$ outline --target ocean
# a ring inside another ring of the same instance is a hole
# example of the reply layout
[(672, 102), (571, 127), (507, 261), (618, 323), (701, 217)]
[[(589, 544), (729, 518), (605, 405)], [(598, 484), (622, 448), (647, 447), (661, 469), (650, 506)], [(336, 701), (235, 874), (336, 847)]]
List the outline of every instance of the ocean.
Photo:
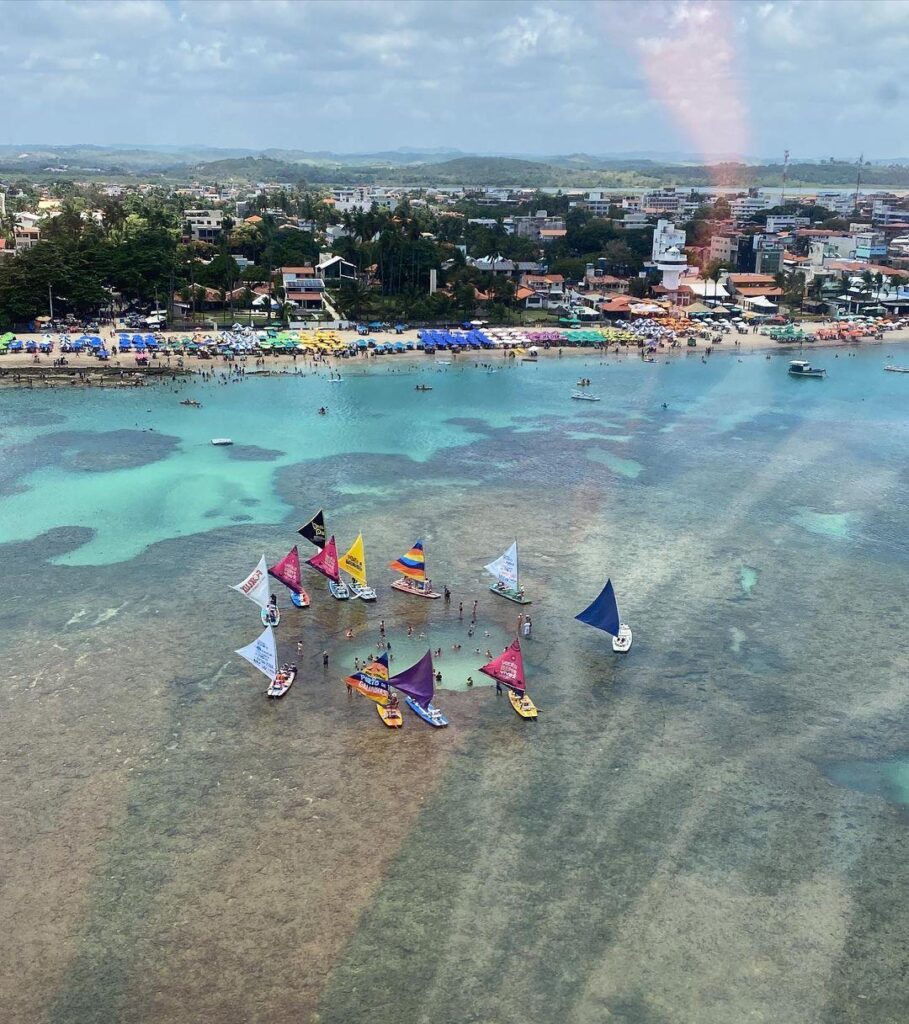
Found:
[[(906, 600), (909, 593), (909, 377), (881, 372), (886, 358), (909, 365), (909, 348), (892, 345), (809, 353), (830, 375), (823, 381), (789, 379), (785, 353), (694, 353), (648, 363), (595, 355), (508, 365), (497, 355), (446, 365), (392, 356), (379, 373), (250, 377), (238, 383), (176, 382), (139, 390), (0, 390), (0, 549), (5, 580), (0, 599), (0, 883), (5, 925), (0, 936), (0, 1002), (4, 1024), (174, 1024), (192, 1021), (346, 1024), (601, 1024), (726, 1024), (736, 1020), (905, 1022), (909, 1009), (904, 947), (909, 929), (909, 884), (904, 869), (909, 791)], [(262, 631), (257, 608), (231, 589), (264, 554), (272, 565), (297, 542), (303, 559), (314, 552), (295, 530), (320, 507), (342, 552), (362, 530), (376, 605), (333, 601), (320, 576), (305, 570), (313, 607), (296, 611), (280, 589), (279, 656), (301, 667), (295, 686), (281, 703), (263, 699), (265, 679), (232, 653)], [(434, 731), (406, 710), (404, 729), (385, 730), (370, 702), (346, 693), (342, 676), (376, 647), (383, 618), (397, 671), (439, 647), (437, 698), (452, 726)], [(538, 723), (521, 721), (478, 668), (514, 637), (519, 608), (492, 595), (482, 568), (517, 538), (534, 637), (523, 645), (529, 692), (541, 710)], [(573, 620), (610, 577), (636, 642), (628, 656), (613, 655), (608, 637)], [(451, 605), (396, 594), (388, 564), (422, 537), (433, 585), (452, 589)], [(598, 404), (570, 400), (577, 377), (590, 376)]]

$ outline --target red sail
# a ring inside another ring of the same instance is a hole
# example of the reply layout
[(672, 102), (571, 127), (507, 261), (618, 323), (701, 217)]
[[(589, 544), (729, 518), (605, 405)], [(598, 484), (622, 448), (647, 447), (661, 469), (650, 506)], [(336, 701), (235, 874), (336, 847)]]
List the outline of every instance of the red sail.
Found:
[(289, 553), (276, 564), (268, 568), (268, 574), (286, 586), (293, 592), (299, 595), (303, 592), (300, 563), (298, 551), (296, 544)]
[(518, 692), (522, 693), (526, 690), (523, 661), (519, 640), (515, 639), (511, 645), (498, 657), (479, 670)]
[(337, 551), (333, 534), (325, 546), (314, 556), (306, 561), (307, 564), (334, 582), (340, 581)]

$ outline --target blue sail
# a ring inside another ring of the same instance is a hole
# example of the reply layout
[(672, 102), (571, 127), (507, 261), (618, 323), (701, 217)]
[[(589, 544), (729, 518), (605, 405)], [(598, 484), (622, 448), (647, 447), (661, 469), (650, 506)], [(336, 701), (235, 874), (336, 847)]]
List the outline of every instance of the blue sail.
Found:
[(608, 579), (602, 591), (591, 604), (575, 617), (577, 620), (602, 630), (614, 636), (618, 635), (620, 624), (619, 613), (611, 579)]

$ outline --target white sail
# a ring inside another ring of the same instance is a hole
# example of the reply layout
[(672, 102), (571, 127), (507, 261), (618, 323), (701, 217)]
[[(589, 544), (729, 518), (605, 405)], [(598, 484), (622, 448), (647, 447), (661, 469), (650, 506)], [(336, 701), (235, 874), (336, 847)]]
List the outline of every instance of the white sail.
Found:
[(270, 596), (270, 586), (266, 562), (264, 554), (255, 569), (239, 584), (233, 585), (232, 589), (239, 591), (263, 609), (267, 607)]
[(272, 627), (268, 626), (256, 640), (235, 652), (272, 680), (276, 675), (278, 670), (276, 645)]
[(517, 542), (515, 541), (507, 551), (499, 558), (483, 567), (507, 589), (518, 590), (518, 563)]

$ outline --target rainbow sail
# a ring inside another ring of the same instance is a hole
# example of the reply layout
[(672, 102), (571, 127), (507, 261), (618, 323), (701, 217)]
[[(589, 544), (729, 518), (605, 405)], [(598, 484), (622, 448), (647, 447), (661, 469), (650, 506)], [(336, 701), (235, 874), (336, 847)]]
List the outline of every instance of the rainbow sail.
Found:
[(523, 694), (526, 688), (522, 653), (519, 640), (515, 639), (509, 647), (498, 657), (481, 668), (481, 672), (506, 685), (518, 693)]
[(340, 582), (340, 577), (336, 544), (333, 534), (323, 549), (322, 549), (305, 563), (315, 569), (330, 580), (336, 583)]
[(362, 670), (350, 676), (346, 677), (345, 682), (364, 696), (382, 705), (386, 705), (389, 695), (389, 684), (388, 655), (383, 653), (379, 658), (366, 664)]
[(398, 559), (390, 563), (390, 568), (398, 572), (403, 576), (416, 581), (425, 582), (426, 578), (424, 553), (422, 540), (418, 539), (409, 551)]
[(301, 570), (298, 549), (296, 544), (288, 554), (273, 566), (268, 568), (268, 574), (282, 583), (295, 594), (303, 593)]

